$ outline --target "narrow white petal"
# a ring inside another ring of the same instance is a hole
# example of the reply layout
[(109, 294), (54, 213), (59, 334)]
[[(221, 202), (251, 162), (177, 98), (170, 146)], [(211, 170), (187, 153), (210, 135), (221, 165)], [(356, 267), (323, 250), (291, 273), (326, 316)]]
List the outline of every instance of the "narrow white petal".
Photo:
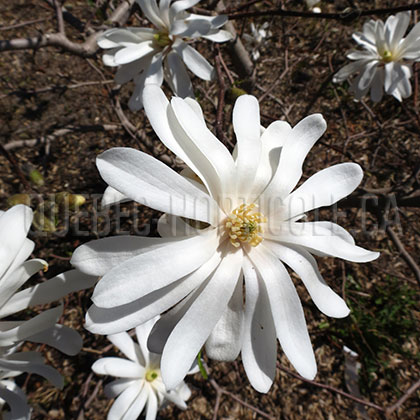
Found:
[(225, 30), (218, 30), (205, 35), (202, 36), (202, 37), (209, 40), (213, 42), (221, 43), (229, 41), (233, 39), (233, 35), (229, 32)]
[(263, 194), (263, 198), (266, 206), (272, 204), (268, 202), (273, 199), (278, 200), (284, 199), (293, 189), (297, 184), (302, 174), (302, 169), (303, 163), (310, 149), (326, 130), (326, 123), (321, 114), (315, 114), (305, 118), (296, 125), (286, 139), (283, 146), (280, 157), (280, 161), (272, 180)]
[(113, 381), (104, 386), (104, 391), (105, 395), (109, 398), (115, 398), (131, 385), (136, 381), (131, 379), (125, 378), (121, 378)]
[(149, 393), (147, 401), (146, 414), (145, 420), (155, 420), (157, 415), (158, 407), (158, 400), (156, 394), (151, 390)]
[(60, 324), (56, 324), (55, 326), (28, 337), (27, 336), (27, 340), (33, 342), (46, 344), (57, 349), (63, 353), (69, 355), (74, 355), (78, 354), (82, 347), (83, 342), (81, 337), (78, 332), (70, 328)]
[(126, 388), (118, 397), (113, 404), (107, 415), (107, 420), (121, 420), (128, 409), (134, 401), (139, 395), (142, 390), (142, 386), (143, 382), (139, 386), (139, 381), (135, 381), (132, 385)]
[(117, 377), (126, 378), (137, 378), (143, 376), (144, 372), (144, 368), (138, 364), (134, 362), (129, 360), (116, 357), (107, 357), (96, 360), (92, 366), (93, 371), (98, 374), (109, 375)]
[(188, 69), (201, 79), (209, 81), (214, 79), (215, 75), (215, 71), (212, 65), (196, 50), (184, 42), (182, 42), (178, 45), (174, 46), (175, 51), (181, 56)]
[(148, 384), (144, 384), (139, 394), (127, 410), (124, 416), (121, 420), (137, 420), (140, 414), (142, 413), (147, 402), (150, 397), (151, 392), (148, 386)]
[(261, 148), (260, 131), (260, 113), (258, 100), (254, 96), (248, 95), (242, 95), (236, 100), (233, 112), (233, 126), (237, 141), (237, 148), (238, 152), (236, 161), (237, 175), (237, 194), (240, 200), (247, 201), (250, 187), (253, 183), (260, 161)]
[(109, 335), (107, 336), (108, 340), (122, 352), (126, 357), (135, 362), (137, 361), (138, 349), (136, 352), (136, 345), (133, 340), (128, 333), (124, 331), (120, 333)]
[(377, 68), (378, 66), (378, 62), (376, 61), (372, 61), (367, 63), (366, 64), (359, 80), (357, 86), (359, 90), (363, 90), (366, 89), (371, 86), (372, 81), (376, 73)]
[[(363, 177), (363, 172), (359, 165), (354, 163), (342, 163), (323, 169), (312, 176), (284, 200), (283, 205), (282, 216), (283, 220), (292, 218), (314, 209), (326, 206), (330, 206), (348, 195), (355, 190), (360, 183)], [(273, 195), (273, 199), (277, 198), (277, 195)]]
[(327, 255), (344, 259), (349, 261), (358, 262), (369, 262), (379, 257), (379, 253), (370, 251), (357, 246), (343, 239), (341, 235), (334, 234), (331, 230), (327, 229), (321, 224), (315, 222), (297, 223), (287, 222), (279, 226), (279, 231), (274, 235), (264, 231), (264, 237), (281, 243), (289, 243), (305, 247), (310, 252), (315, 251)]
[(24, 394), (17, 385), (13, 384), (15, 382), (2, 380), (0, 384), (0, 398), (7, 403), (10, 409), (9, 413), (3, 410), (2, 413), (4, 420), (30, 420), (31, 416), (31, 408), (27, 403), (26, 398)]
[(138, 150), (127, 148), (113, 148), (99, 155), (97, 159), (97, 166), (103, 179), (111, 186), (133, 200), (157, 210), (180, 216), (213, 224), (219, 216), (219, 208), (212, 198), (194, 186), (166, 165), (154, 158)]
[(146, 17), (151, 22), (157, 27), (162, 29), (166, 27), (165, 23), (160, 16), (160, 11), (157, 5), (156, 0), (136, 0), (141, 9)]
[(122, 65), (142, 58), (151, 53), (155, 51), (152, 41), (145, 41), (138, 44), (134, 44), (121, 49), (116, 52), (114, 58), (114, 62), (118, 65)]
[(130, 199), (118, 191), (111, 187), (107, 187), (104, 193), (102, 198), (101, 205), (102, 207), (106, 207), (125, 202), (130, 201)]
[(241, 276), (229, 302), (222, 316), (213, 329), (205, 344), (206, 353), (208, 357), (214, 360), (225, 361), (232, 361), (236, 359), (240, 352), (242, 346), (243, 328), (243, 282)]
[(277, 349), (276, 332), (272, 315), (270, 309), (270, 304), (265, 285), (263, 281), (258, 276), (254, 266), (246, 256), (243, 261), (243, 269), (245, 280), (246, 297), (245, 302), (245, 320), (243, 342), (241, 355), (245, 371), (252, 386), (259, 392), (266, 393), (270, 389), (275, 377), (276, 367)]
[(175, 16), (179, 13), (197, 4), (200, 0), (181, 0), (173, 2), (173, 3), (170, 8), (171, 16)]
[(0, 236), (2, 240), (0, 244), (0, 278), (2, 277), (17, 255), (26, 239), (26, 237), (32, 222), (33, 214), (32, 210), (28, 206), (22, 205), (17, 205), (7, 211), (0, 216)]
[(315, 260), (309, 252), (302, 248), (282, 245), (278, 243), (268, 241), (264, 243), (266, 247), (270, 249), (272, 253), (285, 263), (299, 275), (315, 304), (325, 315), (337, 318), (346, 317), (350, 311), (344, 300), (331, 289), (324, 281), (319, 271)]
[(240, 273), (243, 256), (240, 249), (235, 252), (225, 255), (219, 266), (200, 292), (185, 314), (175, 327), (167, 340), (162, 356), (161, 365), (162, 378), (167, 388), (172, 389), (179, 385), (189, 370), (198, 353), (225, 310), (236, 286)]
[(146, 72), (145, 77), (145, 84), (155, 84), (160, 86), (163, 82), (163, 53), (158, 53), (153, 56), (150, 66), (144, 71)]
[(165, 67), (165, 78), (171, 87), (171, 88), (176, 95), (182, 98), (190, 97), (194, 97), (194, 94), (190, 78), (182, 61), (179, 55), (176, 52), (172, 51), (166, 56)]
[(81, 273), (76, 270), (70, 270), (44, 282), (23, 290), (15, 294), (0, 310), (0, 318), (16, 312), (28, 308), (26, 307), (50, 303), (63, 297), (70, 293), (93, 287), (98, 278)]
[(98, 283), (91, 298), (96, 305), (103, 308), (115, 307), (129, 303), (165, 286), (191, 273), (211, 258), (214, 254), (218, 245), (218, 239), (216, 230), (206, 234), (173, 241), (164, 246), (140, 254), (117, 266), (104, 275)]
[(317, 369), (314, 354), (308, 333), (303, 310), (298, 295), (287, 271), (281, 262), (275, 257), (271, 253), (265, 246), (260, 244), (258, 247), (253, 248), (249, 254), (248, 254), (265, 283), (278, 339), (283, 350), (286, 355), (299, 374), (306, 378), (311, 379), (315, 377)]

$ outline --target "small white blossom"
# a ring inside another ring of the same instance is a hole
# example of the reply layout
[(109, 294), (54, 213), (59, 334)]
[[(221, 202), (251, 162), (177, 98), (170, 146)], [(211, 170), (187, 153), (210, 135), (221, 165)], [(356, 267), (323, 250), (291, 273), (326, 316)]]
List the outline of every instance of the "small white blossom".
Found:
[(255, 24), (251, 22), (250, 26), (251, 30), (251, 34), (243, 34), (243, 37), (247, 44), (249, 44), (251, 48), (251, 54), (254, 61), (258, 60), (260, 56), (260, 49), (264, 44), (266, 42), (266, 38), (272, 36), (272, 32), (268, 30), (269, 26), (269, 22), (266, 22), (260, 26)]
[(321, 9), (319, 6), (321, 2), (320, 0), (305, 0), (306, 2), (307, 8), (311, 10), (314, 13), (321, 13)]
[(363, 25), (363, 32), (357, 32), (353, 34), (353, 39), (365, 50), (356, 50), (349, 53), (347, 57), (354, 62), (343, 67), (334, 77), (333, 81), (337, 83), (349, 79), (352, 90), (359, 101), (369, 91), (372, 102), (378, 102), (382, 99), (384, 89), (386, 94), (392, 95), (399, 101), (410, 96), (412, 92), (410, 80), (412, 73), (411, 61), (420, 61), (420, 23), (416, 24), (404, 39), (404, 35), (408, 27), (410, 19), (410, 12), (402, 12), (395, 15), (389, 16), (385, 23), (380, 20), (370, 20)]
[(156, 84), (161, 85), (165, 79), (175, 94), (181, 97), (194, 97), (191, 81), (184, 65), (198, 77), (204, 80), (211, 80), (214, 76), (214, 69), (211, 65), (200, 53), (190, 46), (188, 41), (201, 37), (205, 38), (214, 42), (225, 42), (232, 38), (230, 33), (219, 28), (227, 22), (227, 16), (205, 16), (188, 13), (184, 10), (197, 4), (200, 0), (160, 0), (159, 5), (156, 0), (136, 0), (146, 17), (157, 28), (116, 28), (105, 31), (98, 39), (98, 44), (101, 48), (109, 50), (103, 55), (103, 60), (106, 65), (119, 67), (115, 77), (116, 83), (121, 84), (134, 80), (135, 89), (129, 101), (130, 110), (138, 110), (142, 108), (142, 92), (145, 84)]
[(107, 337), (129, 360), (117, 357), (106, 357), (97, 361), (91, 366), (94, 373), (114, 376), (119, 378), (105, 386), (105, 393), (110, 398), (116, 398), (108, 414), (108, 420), (137, 419), (141, 412), (145, 409), (146, 420), (155, 420), (159, 407), (168, 402), (176, 404), (181, 409), (187, 409), (185, 401), (189, 399), (191, 391), (183, 381), (175, 390), (167, 391), (161, 377), (160, 368), (160, 355), (149, 352), (147, 348), (147, 340), (154, 325), (158, 319), (157, 317), (136, 328), (137, 344), (126, 331)]
[(104, 204), (128, 198), (165, 213), (157, 227), (162, 238), (119, 236), (93, 241), (75, 250), (71, 263), (85, 273), (101, 276), (92, 297), (94, 303), (88, 311), (86, 327), (94, 333), (111, 334), (134, 327), (163, 312), (148, 343), (151, 350), (162, 354), (161, 366), (164, 383), (170, 390), (180, 383), (203, 346), (211, 359), (233, 361), (241, 351), (245, 370), (253, 386), (260, 392), (267, 392), (275, 376), (277, 348), (276, 337), (288, 358), (302, 376), (313, 378), (316, 373), (316, 364), (301, 303), (284, 263), (299, 275), (319, 309), (329, 316), (343, 317), (349, 314), (347, 304), (323, 281), (312, 254), (333, 256), (356, 262), (368, 262), (380, 255), (356, 246), (353, 237), (340, 226), (328, 221), (305, 222), (302, 218), (310, 210), (331, 205), (351, 193), (361, 182), (363, 174), (359, 164), (341, 163), (325, 169), (310, 177), (297, 188), (306, 154), (326, 129), (326, 123), (320, 114), (311, 115), (292, 127), (284, 121), (275, 121), (266, 129), (261, 128), (258, 100), (245, 94), (237, 99), (233, 112), (233, 127), (238, 141), (234, 155), (207, 129), (200, 105), (192, 99), (173, 98), (170, 103), (157, 85), (147, 85), (144, 91), (145, 110), (152, 126), (162, 142), (188, 165), (189, 169), (180, 175), (153, 157), (131, 148), (113, 148), (97, 157), (97, 166), (102, 177), (110, 186), (104, 197)]

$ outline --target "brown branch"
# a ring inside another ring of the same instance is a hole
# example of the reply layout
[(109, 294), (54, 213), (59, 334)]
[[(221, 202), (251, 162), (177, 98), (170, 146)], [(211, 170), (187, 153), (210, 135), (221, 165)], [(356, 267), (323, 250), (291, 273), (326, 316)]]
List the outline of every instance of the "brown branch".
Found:
[(414, 274), (416, 278), (420, 285), (420, 268), (410, 254), (408, 253), (403, 244), (400, 240), (397, 235), (392, 228), (388, 225), (386, 228), (386, 232), (399, 251), (402, 257), (406, 262), (414, 273)]
[(420, 10), (420, 3), (416, 3), (411, 5), (407, 5), (391, 8), (383, 8), (363, 10), (355, 8), (354, 9), (348, 8), (341, 12), (335, 13), (317, 13), (302, 11), (285, 10), (281, 8), (258, 11), (236, 13), (232, 13), (227, 15), (230, 20), (240, 19), (250, 17), (271, 16), (296, 17), (303, 18), (326, 19), (348, 21), (352, 21), (361, 17), (375, 15), (386, 15), (404, 11), (415, 10)]
[(409, 388), (404, 394), (402, 397), (397, 400), (394, 404), (390, 406), (385, 409), (386, 416), (388, 417), (395, 411), (420, 387), (420, 379), (411, 386)]
[[(62, 32), (47, 34), (40, 34), (37, 36), (25, 38), (20, 38), (9, 40), (0, 40), (0, 51), (10, 51), (28, 49), (36, 49), (51, 46), (61, 48), (76, 55), (84, 57), (93, 56), (99, 49), (96, 42), (97, 38), (103, 31), (93, 32), (82, 44), (70, 41)], [(131, 7), (135, 0), (125, 0), (113, 13), (109, 20), (112, 23), (116, 23), (120, 24), (123, 20), (128, 18)], [(63, 19), (66, 17), (63, 13)]]
[(58, 33), (65, 35), (65, 29), (63, 16), (63, 12), (60, 0), (53, 0), (54, 5), (56, 12), (57, 21), (57, 25)]

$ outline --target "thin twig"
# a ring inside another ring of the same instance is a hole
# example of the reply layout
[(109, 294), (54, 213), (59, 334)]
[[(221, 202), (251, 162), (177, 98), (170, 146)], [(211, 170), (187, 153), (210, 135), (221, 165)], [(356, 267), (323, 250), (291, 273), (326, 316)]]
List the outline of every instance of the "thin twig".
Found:
[(341, 12), (331, 13), (316, 13), (303, 11), (287, 10), (280, 8), (261, 11), (244, 12), (236, 13), (231, 13), (227, 15), (230, 20), (234, 20), (249, 17), (272, 16), (274, 15), (286, 17), (312, 18), (317, 19), (328, 19), (346, 21), (352, 21), (361, 17), (375, 15), (383, 15), (394, 14), (398, 12), (413, 10), (420, 10), (420, 3), (414, 3), (416, 4), (400, 6), (392, 8), (383, 8), (363, 10), (355, 8), (348, 8)]
[(420, 387), (420, 379), (411, 386), (409, 388), (404, 394), (404, 395), (397, 400), (394, 404), (386, 408), (385, 411), (387, 417), (389, 416), (395, 411)]
[(65, 29), (63, 16), (63, 12), (60, 0), (53, 0), (55, 9), (56, 10), (57, 24), (58, 33), (65, 35)]
[(411, 269), (413, 271), (416, 278), (420, 285), (420, 268), (409, 253), (407, 251), (395, 232), (394, 231), (391, 226), (388, 225), (386, 228), (386, 232), (392, 241), (396, 246), (401, 255), (407, 263)]

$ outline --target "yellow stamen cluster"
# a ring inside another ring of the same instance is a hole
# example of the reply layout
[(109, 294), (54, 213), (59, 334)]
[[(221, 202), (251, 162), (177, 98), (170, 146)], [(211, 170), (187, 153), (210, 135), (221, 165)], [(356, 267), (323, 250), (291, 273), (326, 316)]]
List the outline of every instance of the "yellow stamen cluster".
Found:
[(163, 48), (171, 44), (172, 42), (171, 38), (169, 36), (168, 32), (160, 32), (153, 35), (155, 41), (158, 45), (159, 46)]
[(385, 50), (382, 54), (382, 61), (386, 63), (393, 61), (393, 57), (391, 51)]
[(145, 377), (146, 381), (151, 382), (158, 378), (159, 374), (156, 370), (148, 370), (146, 373)]
[(229, 215), (225, 226), (229, 233), (231, 244), (238, 249), (241, 243), (247, 243), (254, 247), (261, 243), (263, 239), (261, 235), (263, 231), (260, 223), (264, 223), (268, 220), (259, 212), (254, 212), (254, 208), (258, 207), (254, 203), (249, 205), (242, 204)]

